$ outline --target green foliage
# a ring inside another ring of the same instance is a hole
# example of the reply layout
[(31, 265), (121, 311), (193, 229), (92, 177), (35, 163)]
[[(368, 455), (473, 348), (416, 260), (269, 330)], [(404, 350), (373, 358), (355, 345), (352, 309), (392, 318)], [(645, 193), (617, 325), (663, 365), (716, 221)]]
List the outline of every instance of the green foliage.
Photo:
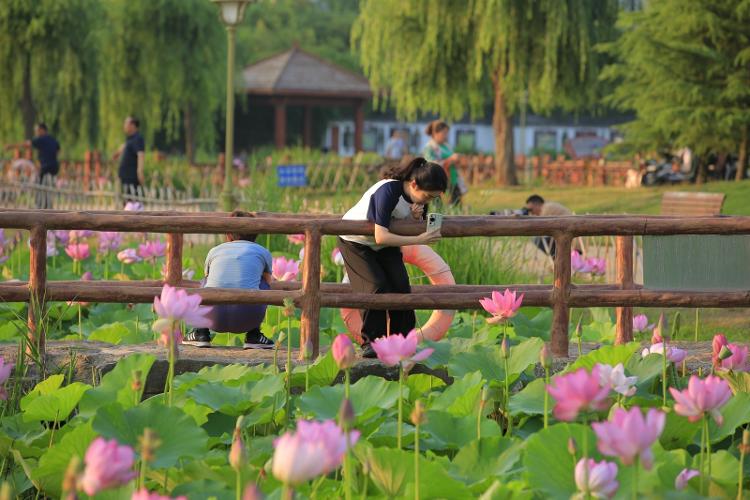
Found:
[(186, 112), (190, 113), (190, 120), (195, 128), (196, 138), (201, 144), (210, 145), (214, 138), (213, 116), (224, 100), (225, 38), (216, 6), (204, 0), (110, 0), (107, 7), (102, 25), (108, 28), (101, 33), (100, 111), (104, 144), (111, 149), (122, 142), (122, 124), (124, 117), (132, 114), (141, 118), (143, 124), (141, 128), (147, 143), (151, 143), (157, 131), (164, 131), (169, 139), (177, 139)]
[(0, 138), (16, 141), (23, 136), (30, 140), (34, 121), (45, 121), (52, 130), (60, 130), (57, 134), (63, 141), (94, 138), (97, 126), (97, 90), (96, 83), (98, 70), (96, 52), (97, 45), (96, 32), (102, 16), (100, 2), (93, 0), (6, 0), (0, 3), (0, 72), (3, 76), (0, 80)]
[(602, 47), (617, 60), (602, 73), (604, 77), (619, 84), (609, 102), (625, 110), (635, 110), (638, 118), (625, 127), (627, 143), (642, 150), (688, 146), (700, 155), (713, 151), (734, 151), (744, 135), (746, 140), (750, 114), (747, 110), (750, 102), (750, 88), (747, 84), (750, 73), (750, 32), (747, 28), (750, 12), (747, 1), (723, 0), (665, 0), (657, 2), (648, 2), (642, 11), (622, 15), (618, 25), (622, 35), (616, 42)]

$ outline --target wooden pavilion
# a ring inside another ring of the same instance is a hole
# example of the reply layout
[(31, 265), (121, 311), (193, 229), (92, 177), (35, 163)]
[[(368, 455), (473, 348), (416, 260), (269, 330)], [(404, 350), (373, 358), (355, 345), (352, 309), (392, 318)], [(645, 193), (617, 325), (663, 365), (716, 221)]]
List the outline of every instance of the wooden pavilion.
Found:
[[(303, 131), (303, 144), (309, 147), (312, 143), (312, 107), (352, 107), (354, 116), (355, 127), (354, 142), (356, 151), (361, 151), (364, 119), (364, 105), (372, 96), (368, 80), (364, 77), (307, 52), (295, 46), (289, 50), (262, 60), (248, 66), (243, 70), (241, 87), (244, 92), (253, 97), (253, 103), (274, 107), (274, 143), (278, 149), (286, 146), (287, 118), (287, 108), (291, 106), (300, 106), (304, 108)], [(338, 144), (338, 137), (333, 137), (333, 143)]]

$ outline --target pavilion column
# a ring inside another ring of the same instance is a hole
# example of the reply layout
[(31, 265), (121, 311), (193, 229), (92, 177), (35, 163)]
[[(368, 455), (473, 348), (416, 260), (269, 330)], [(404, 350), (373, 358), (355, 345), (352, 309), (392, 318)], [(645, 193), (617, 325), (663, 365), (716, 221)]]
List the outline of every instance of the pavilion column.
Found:
[(276, 149), (283, 149), (286, 144), (286, 102), (282, 100), (273, 102), (275, 114), (275, 127), (274, 131), (275, 145)]
[(363, 149), (363, 139), (364, 117), (364, 101), (359, 99), (355, 105), (354, 144), (355, 148), (355, 152), (361, 152)]
[(312, 107), (308, 105), (304, 105), (304, 110), (303, 136), (303, 145), (306, 147), (312, 147)]

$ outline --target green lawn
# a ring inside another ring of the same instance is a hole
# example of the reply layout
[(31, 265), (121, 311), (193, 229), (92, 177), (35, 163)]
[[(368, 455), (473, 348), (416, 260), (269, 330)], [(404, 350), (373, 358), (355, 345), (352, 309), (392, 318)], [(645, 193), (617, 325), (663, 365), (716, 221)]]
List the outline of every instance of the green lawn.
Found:
[(472, 189), (464, 199), (469, 213), (482, 214), (494, 210), (506, 208), (519, 208), (523, 206), (526, 198), (531, 194), (537, 193), (546, 199), (556, 201), (568, 207), (578, 214), (590, 213), (595, 214), (606, 213), (659, 214), (662, 194), (667, 191), (692, 191), (721, 192), (727, 194), (723, 213), (734, 215), (750, 215), (750, 180), (738, 182), (713, 182), (701, 185), (690, 184), (659, 187), (642, 187), (635, 189), (628, 189), (620, 187), (585, 187), (523, 186), (508, 188), (477, 187)]

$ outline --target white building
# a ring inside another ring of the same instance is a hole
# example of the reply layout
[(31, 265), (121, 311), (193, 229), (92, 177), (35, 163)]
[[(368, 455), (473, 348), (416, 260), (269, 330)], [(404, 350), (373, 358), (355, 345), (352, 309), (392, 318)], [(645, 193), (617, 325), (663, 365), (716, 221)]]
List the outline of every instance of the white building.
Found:
[[(575, 120), (569, 117), (563, 118), (550, 118), (533, 115), (528, 115), (525, 128), (521, 127), (517, 119), (513, 129), (515, 154), (529, 154), (541, 151), (548, 152), (562, 152), (565, 141), (576, 137), (591, 136), (601, 137), (610, 143), (618, 135), (612, 126), (625, 120), (608, 118), (588, 118)], [(408, 149), (411, 154), (421, 152), (429, 139), (424, 131), (429, 121), (401, 122), (394, 119), (374, 119), (364, 121), (363, 150), (383, 154), (393, 131), (398, 130), (406, 132), (408, 137)], [(451, 124), (448, 141), (451, 146), (459, 152), (494, 153), (494, 132), (490, 123), (461, 121)], [(324, 144), (326, 148), (343, 156), (350, 156), (354, 154), (354, 120), (340, 120), (329, 123), (326, 130)]]

